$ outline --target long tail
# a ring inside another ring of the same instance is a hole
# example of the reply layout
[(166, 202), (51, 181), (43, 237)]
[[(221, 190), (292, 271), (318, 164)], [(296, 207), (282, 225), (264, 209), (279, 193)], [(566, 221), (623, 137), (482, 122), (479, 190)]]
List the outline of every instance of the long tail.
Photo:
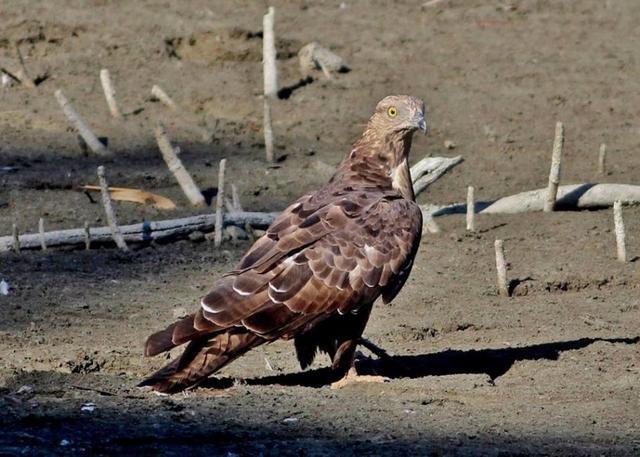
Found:
[(150, 356), (166, 351), (184, 342), (190, 340), (182, 355), (165, 366), (140, 383), (140, 387), (149, 386), (156, 391), (164, 393), (175, 393), (197, 384), (215, 372), (251, 349), (264, 343), (265, 339), (243, 328), (234, 327), (220, 330), (214, 333), (203, 334), (196, 330), (184, 333), (183, 338), (176, 339), (171, 337), (181, 325), (186, 330), (189, 319), (192, 323), (194, 317), (190, 316), (149, 337), (145, 346), (145, 355)]

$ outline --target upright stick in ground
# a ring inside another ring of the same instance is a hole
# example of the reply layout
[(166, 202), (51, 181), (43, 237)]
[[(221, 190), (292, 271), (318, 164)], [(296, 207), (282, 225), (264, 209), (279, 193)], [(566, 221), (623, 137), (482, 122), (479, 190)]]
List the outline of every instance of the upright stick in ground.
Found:
[(626, 262), (627, 258), (626, 254), (625, 229), (622, 214), (622, 205), (620, 201), (615, 201), (613, 206), (614, 218), (614, 226), (616, 239), (617, 251), (617, 259), (621, 262)]
[(122, 115), (118, 107), (115, 97), (115, 90), (114, 90), (109, 71), (108, 69), (102, 69), (100, 72), (100, 78), (104, 94), (111, 114), (114, 118), (118, 119), (122, 119)]
[(118, 226), (109, 192), (104, 170), (104, 166), (99, 166), (97, 170), (101, 192), (102, 201), (108, 223), (113, 239), (118, 247), (119, 248), (124, 251), (129, 251), (128, 247)]
[(84, 234), (85, 248), (86, 250), (90, 250), (91, 244), (91, 236), (90, 227), (88, 221), (84, 221)]
[(88, 146), (93, 152), (102, 156), (111, 156), (112, 152), (105, 146), (89, 128), (64, 95), (61, 90), (56, 90), (55, 95), (56, 99), (61, 107), (68, 120), (84, 140)]
[(39, 236), (40, 240), (41, 248), (44, 252), (47, 248), (44, 233), (45, 233), (44, 228), (44, 219), (40, 217), (39, 222)]
[(264, 87), (264, 98), (263, 125), (266, 155), (266, 159), (269, 163), (274, 161), (272, 120), (271, 115), (271, 102), (277, 95), (277, 79), (276, 56), (274, 28), (274, 7), (269, 7), (268, 11), (263, 18), (263, 65)]
[(162, 156), (170, 171), (171, 171), (189, 200), (195, 206), (203, 206), (205, 203), (205, 199), (200, 190), (177, 156), (175, 150), (169, 140), (164, 127), (161, 123), (158, 123), (154, 131), (156, 140)]
[(183, 123), (199, 133), (205, 142), (210, 143), (213, 138), (213, 134), (207, 129), (198, 125), (199, 120), (195, 114), (189, 113), (181, 108), (160, 86), (154, 85), (151, 90), (151, 94), (176, 113), (182, 118)]
[(14, 42), (14, 49), (19, 66), (19, 68), (16, 75), (22, 84), (31, 89), (35, 89), (36, 85), (33, 79), (29, 75), (25, 65), (23, 57), (17, 42)]
[(497, 275), (497, 283), (499, 295), (508, 297), (509, 293), (506, 276), (506, 262), (505, 260), (503, 240), (495, 240), (494, 246), (495, 246), (496, 265)]
[(214, 246), (219, 247), (222, 242), (223, 215), (224, 199), (225, 195), (224, 188), (224, 178), (226, 162), (226, 159), (222, 159), (219, 164), (218, 183), (218, 190), (216, 204), (215, 231), (214, 242)]
[(543, 210), (545, 212), (550, 212), (554, 210), (557, 194), (558, 187), (560, 180), (562, 153), (564, 141), (564, 128), (562, 122), (557, 122), (555, 132), (553, 147), (551, 168), (550, 170), (547, 196)]
[(14, 222), (12, 225), (12, 232), (13, 244), (12, 242), (14, 252), (19, 254), (20, 252), (20, 245), (19, 232), (16, 224)]
[(601, 176), (606, 174), (606, 144), (602, 143), (600, 146), (598, 157), (598, 172)]
[(466, 216), (466, 229), (469, 231), (475, 231), (475, 206), (474, 187), (468, 185), (467, 193)]

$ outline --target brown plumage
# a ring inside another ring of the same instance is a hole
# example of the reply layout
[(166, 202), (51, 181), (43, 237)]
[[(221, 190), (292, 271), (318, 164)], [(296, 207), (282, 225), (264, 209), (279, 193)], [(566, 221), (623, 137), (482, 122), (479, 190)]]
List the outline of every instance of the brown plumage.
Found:
[(334, 369), (344, 374), (352, 365), (357, 342), (365, 327), (374, 301), (381, 295), (384, 302), (390, 302), (401, 289), (410, 272), (419, 243), (422, 225), (421, 211), (415, 202), (407, 159), (415, 129), (426, 131), (423, 101), (409, 96), (388, 96), (378, 104), (364, 132), (328, 183), (317, 191), (303, 196), (286, 209), (242, 258), (237, 268), (218, 280), (195, 313), (150, 336), (145, 344), (145, 356), (152, 356), (188, 342), (182, 355), (141, 383), (161, 392), (172, 393), (194, 385), (255, 346), (281, 338), (294, 339), (297, 356), (303, 369), (311, 364), (318, 349), (328, 353)]

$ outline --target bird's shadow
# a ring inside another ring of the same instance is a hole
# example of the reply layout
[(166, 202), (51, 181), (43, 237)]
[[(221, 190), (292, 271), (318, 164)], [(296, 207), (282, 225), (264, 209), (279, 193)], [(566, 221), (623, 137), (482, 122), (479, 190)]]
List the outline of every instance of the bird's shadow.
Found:
[[(391, 379), (402, 378), (417, 378), (429, 376), (441, 376), (459, 374), (487, 374), (492, 381), (505, 374), (515, 362), (525, 360), (557, 360), (561, 352), (581, 349), (597, 342), (605, 342), (613, 344), (637, 344), (640, 340), (640, 336), (634, 337), (606, 338), (594, 338), (588, 337), (574, 340), (544, 343), (520, 347), (492, 348), (473, 350), (447, 350), (434, 353), (415, 355), (398, 355), (375, 359), (360, 360), (357, 364), (358, 374), (377, 374)], [(327, 367), (307, 371), (254, 378), (243, 380), (249, 385), (275, 385), (320, 387), (336, 381), (339, 377)], [(209, 378), (200, 387), (215, 388), (227, 388), (233, 386), (234, 380), (230, 378)]]

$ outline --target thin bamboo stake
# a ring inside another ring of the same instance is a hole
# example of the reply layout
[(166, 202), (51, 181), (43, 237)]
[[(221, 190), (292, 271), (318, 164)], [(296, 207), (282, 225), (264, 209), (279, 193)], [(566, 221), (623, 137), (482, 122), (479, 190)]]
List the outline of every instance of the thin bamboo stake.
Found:
[(108, 189), (108, 185), (105, 176), (104, 166), (98, 166), (97, 172), (101, 189), (102, 201), (108, 223), (113, 239), (118, 247), (123, 251), (129, 251), (128, 247), (118, 226), (114, 210), (113, 209), (112, 203)]
[(20, 247), (21, 249), (20, 243), (19, 232), (16, 224), (14, 222), (12, 225), (12, 237), (13, 241), (12, 246), (14, 251), (18, 254), (20, 253)]
[(90, 227), (88, 221), (84, 221), (84, 236), (85, 248), (86, 250), (90, 250), (91, 244), (91, 234)]
[(31, 89), (35, 89), (36, 85), (33, 79), (29, 75), (26, 68), (22, 54), (20, 50), (17, 42), (14, 42), (14, 50), (18, 61), (19, 67), (18, 71), (16, 72), (16, 76), (22, 84)]
[(180, 111), (179, 107), (176, 104), (173, 100), (161, 87), (157, 85), (153, 85), (151, 90), (151, 94), (172, 110), (176, 111)]
[(169, 170), (171, 171), (189, 200), (195, 206), (203, 206), (205, 203), (205, 198), (191, 176), (185, 168), (181, 161), (177, 156), (174, 148), (171, 144), (164, 127), (159, 121), (154, 131), (157, 143), (163, 158)]
[(273, 141), (273, 134), (271, 114), (271, 97), (265, 96), (264, 99), (263, 125), (265, 146), (266, 160), (271, 163), (274, 162)]
[(100, 78), (106, 101), (108, 105), (111, 114), (114, 118), (118, 119), (122, 119), (122, 114), (118, 107), (115, 96), (115, 92), (110, 75), (109, 69), (101, 69), (100, 74)]
[(276, 97), (278, 89), (277, 77), (276, 56), (274, 25), (274, 19), (275, 9), (270, 6), (267, 13), (263, 16), (263, 54), (264, 88), (264, 96)]
[(44, 251), (48, 250), (47, 249), (44, 233), (45, 233), (44, 228), (44, 219), (40, 217), (39, 222), (39, 233), (41, 248)]
[(506, 276), (506, 265), (504, 251), (504, 245), (503, 240), (495, 240), (494, 246), (495, 246), (496, 265), (497, 275), (497, 283), (499, 295), (508, 297), (509, 293)]
[(269, 7), (267, 13), (263, 18), (263, 75), (264, 79), (263, 116), (263, 125), (265, 145), (266, 160), (269, 162), (274, 162), (272, 117), (271, 104), (272, 100), (277, 96), (278, 85), (277, 80), (276, 53), (274, 27), (274, 17), (275, 11), (273, 7)]
[(544, 205), (543, 212), (550, 212), (554, 210), (560, 177), (562, 155), (562, 151), (564, 142), (564, 128), (562, 122), (557, 122), (556, 125), (552, 156), (552, 160), (549, 178), (547, 198)]
[(599, 175), (605, 175), (606, 173), (606, 152), (607, 154), (606, 144), (602, 143), (600, 146), (598, 157), (598, 171)]
[(89, 128), (64, 95), (61, 90), (55, 90), (55, 97), (71, 125), (74, 127), (89, 147), (93, 152), (102, 156), (111, 156), (112, 152), (103, 144)]
[(622, 215), (622, 205), (621, 201), (615, 201), (613, 206), (615, 231), (617, 250), (617, 257), (618, 261), (623, 262), (627, 261), (626, 251), (625, 234), (625, 230), (624, 223)]
[(466, 217), (466, 229), (471, 232), (475, 231), (475, 206), (474, 187), (468, 186), (467, 192)]
[(222, 242), (223, 214), (224, 196), (224, 178), (226, 163), (226, 159), (222, 159), (219, 164), (218, 183), (218, 189), (216, 205), (215, 231), (214, 244), (215, 247), (219, 247)]
[(179, 114), (183, 121), (191, 128), (197, 131), (201, 136), (204, 141), (208, 143), (212, 141), (213, 135), (209, 130), (198, 125), (199, 120), (198, 120), (196, 115), (189, 113), (176, 104), (174, 100), (161, 88), (157, 85), (154, 85), (151, 90), (151, 94), (176, 113)]

